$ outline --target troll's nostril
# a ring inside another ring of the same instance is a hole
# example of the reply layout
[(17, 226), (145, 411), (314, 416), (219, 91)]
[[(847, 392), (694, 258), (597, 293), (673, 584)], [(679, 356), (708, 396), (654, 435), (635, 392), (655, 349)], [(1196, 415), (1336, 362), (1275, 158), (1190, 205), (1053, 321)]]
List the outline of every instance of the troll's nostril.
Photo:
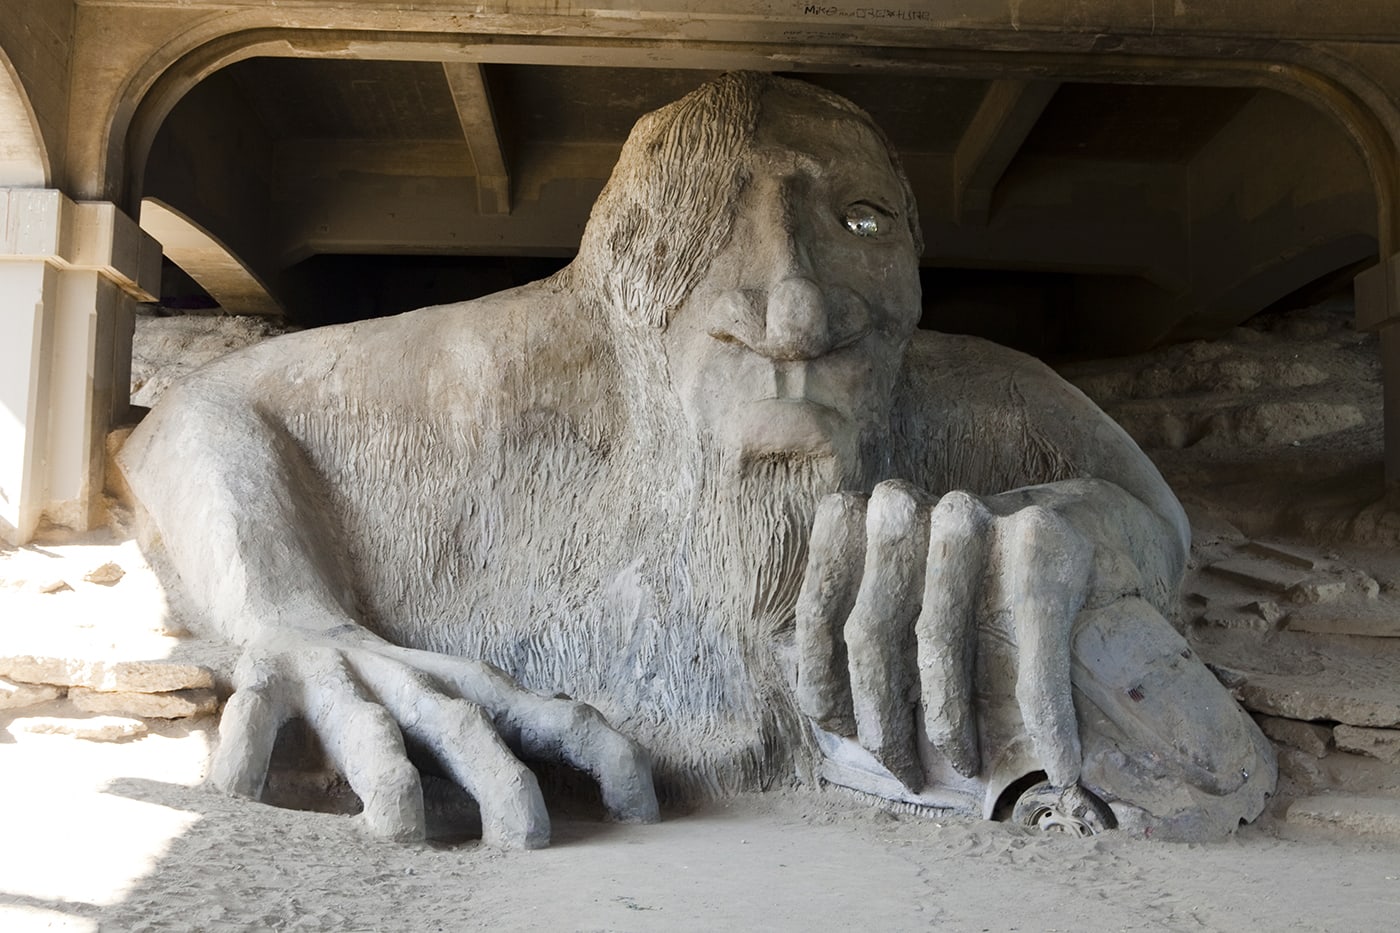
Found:
[(739, 346), (747, 346), (748, 344), (738, 336), (725, 330), (715, 329), (708, 332), (709, 336), (723, 343)]
[(713, 319), (715, 324), (707, 330), (709, 336), (728, 345), (756, 348), (762, 343), (765, 332), (764, 308), (767, 300), (764, 291), (744, 288), (727, 290), (718, 296)]

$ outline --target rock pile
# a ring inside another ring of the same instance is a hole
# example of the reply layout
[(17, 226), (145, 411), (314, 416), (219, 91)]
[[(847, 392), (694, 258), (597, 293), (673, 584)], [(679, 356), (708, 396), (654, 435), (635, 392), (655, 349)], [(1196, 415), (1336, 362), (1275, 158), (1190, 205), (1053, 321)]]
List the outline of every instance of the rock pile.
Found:
[[(1388, 764), (1400, 763), (1400, 637), (1400, 594), (1355, 563), (1301, 546), (1220, 534), (1198, 532), (1193, 571), (1187, 581), (1185, 613), (1190, 642), (1279, 747), (1282, 770), (1306, 788), (1335, 787), (1346, 780), (1333, 765), (1323, 769), (1315, 762), (1348, 753)], [(1400, 785), (1400, 775), (1392, 768), (1391, 784)]]
[(148, 730), (143, 720), (187, 718), (212, 714), (219, 708), (212, 670), (203, 666), (169, 661), (111, 661), (19, 655), (0, 657), (0, 711), (39, 706), (66, 697), (68, 710), (99, 716), (79, 718), (58, 715), (23, 717), (11, 721), (9, 729), (38, 733), (60, 732), (95, 740), (115, 740), (143, 734)]
[(1198, 533), (1182, 616), (1189, 642), (1257, 721), (1277, 748), (1282, 781), (1280, 810), (1289, 822), (1365, 834), (1400, 835), (1400, 617), (1400, 592), (1394, 584), (1395, 559), (1388, 552), (1356, 550), (1357, 559), (1368, 559), (1365, 568), (1333, 552), (1324, 554), (1303, 546), (1221, 534)]

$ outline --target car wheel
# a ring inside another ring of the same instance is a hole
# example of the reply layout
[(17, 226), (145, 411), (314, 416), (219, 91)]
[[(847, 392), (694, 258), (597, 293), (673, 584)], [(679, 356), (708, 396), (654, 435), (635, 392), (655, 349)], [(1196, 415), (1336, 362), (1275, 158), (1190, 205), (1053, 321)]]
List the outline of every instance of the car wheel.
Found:
[(1012, 812), (1012, 823), (1039, 829), (1046, 832), (1059, 832), (1084, 837), (1098, 834), (1115, 826), (1116, 822), (1109, 807), (1095, 795), (1081, 787), (1058, 788), (1047, 782), (1041, 782), (1027, 789), (1017, 800)]

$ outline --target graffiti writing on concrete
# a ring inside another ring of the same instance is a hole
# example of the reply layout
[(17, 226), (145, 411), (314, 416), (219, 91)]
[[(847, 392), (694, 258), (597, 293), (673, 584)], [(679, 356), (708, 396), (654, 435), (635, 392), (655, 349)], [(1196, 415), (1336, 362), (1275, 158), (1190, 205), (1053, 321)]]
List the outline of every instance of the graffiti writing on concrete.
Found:
[(850, 8), (839, 6), (819, 4), (807, 4), (804, 8), (804, 15), (809, 16), (837, 17), (861, 19), (916, 20), (929, 20), (933, 17), (928, 10), (901, 10), (885, 8), (863, 7)]

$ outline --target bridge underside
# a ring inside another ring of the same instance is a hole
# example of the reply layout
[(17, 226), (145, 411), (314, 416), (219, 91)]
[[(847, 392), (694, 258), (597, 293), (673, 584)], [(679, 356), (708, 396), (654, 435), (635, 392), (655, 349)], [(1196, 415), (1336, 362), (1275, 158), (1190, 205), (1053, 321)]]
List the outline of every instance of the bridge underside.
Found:
[[(928, 326), (963, 330), (975, 324), (993, 337), (1046, 354), (1120, 352), (1175, 338), (1216, 333), (1305, 288), (1340, 283), (1377, 257), (1377, 205), (1366, 163), (1342, 129), (1313, 107), (1278, 91), (1256, 88), (954, 78), (848, 71), (803, 71), (799, 76), (856, 100), (887, 130), (914, 182), (928, 246), (924, 259)], [(166, 253), (231, 312), (279, 310), (308, 325), (396, 311), (514, 283), (510, 258), (565, 259), (573, 253), (588, 212), (634, 120), (718, 73), (713, 69), (329, 60), (254, 57), (213, 73), (176, 104), (158, 132), (143, 176), (142, 195), (201, 224), (252, 272), (263, 294), (219, 287), (228, 259), (166, 242)]]

